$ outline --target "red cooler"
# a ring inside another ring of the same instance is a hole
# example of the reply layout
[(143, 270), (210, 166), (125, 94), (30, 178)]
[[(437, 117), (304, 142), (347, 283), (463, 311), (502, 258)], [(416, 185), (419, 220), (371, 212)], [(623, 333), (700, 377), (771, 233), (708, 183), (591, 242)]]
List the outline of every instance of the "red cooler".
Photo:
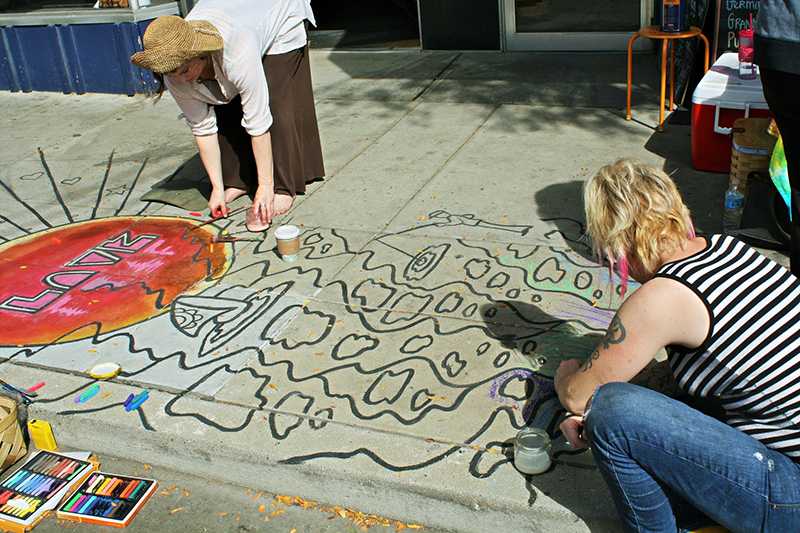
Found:
[(763, 93), (760, 77), (748, 80), (740, 78), (738, 74), (739, 64), (737, 52), (723, 53), (701, 80), (692, 96), (692, 128), (691, 137), (693, 166), (698, 170), (723, 173), (730, 172), (731, 156), (731, 132), (733, 123), (736, 119), (744, 117), (770, 117), (769, 111)]

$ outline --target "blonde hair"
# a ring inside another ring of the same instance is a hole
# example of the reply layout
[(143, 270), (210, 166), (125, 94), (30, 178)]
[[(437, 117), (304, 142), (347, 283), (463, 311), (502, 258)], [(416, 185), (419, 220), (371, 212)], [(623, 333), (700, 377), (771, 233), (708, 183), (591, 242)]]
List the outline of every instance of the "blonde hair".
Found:
[(608, 261), (611, 268), (617, 263), (623, 282), (623, 292), (626, 285), (628, 257), (634, 254), (648, 272), (655, 272), (663, 255), (684, 246), (687, 240), (695, 237), (689, 211), (672, 179), (662, 170), (627, 159), (621, 159), (612, 164), (604, 166), (584, 186), (584, 201), (588, 232), (592, 239), (595, 252), (599, 258)]

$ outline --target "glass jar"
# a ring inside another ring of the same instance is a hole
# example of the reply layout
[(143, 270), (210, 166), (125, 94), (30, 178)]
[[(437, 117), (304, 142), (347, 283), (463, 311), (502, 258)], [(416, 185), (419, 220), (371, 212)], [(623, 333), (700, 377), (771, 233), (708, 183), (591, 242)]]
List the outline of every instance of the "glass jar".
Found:
[(514, 441), (514, 466), (521, 472), (525, 474), (539, 474), (549, 470), (551, 463), (551, 441), (549, 436), (545, 430), (533, 427), (524, 427), (517, 435)]

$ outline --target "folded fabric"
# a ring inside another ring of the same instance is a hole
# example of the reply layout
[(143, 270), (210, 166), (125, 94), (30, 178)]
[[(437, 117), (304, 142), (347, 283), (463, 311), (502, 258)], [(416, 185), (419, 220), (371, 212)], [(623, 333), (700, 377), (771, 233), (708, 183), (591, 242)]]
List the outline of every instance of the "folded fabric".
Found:
[(783, 199), (787, 206), (790, 222), (792, 216), (791, 203), (790, 184), (788, 174), (788, 168), (783, 145), (782, 138), (779, 136), (774, 148), (770, 161), (769, 172), (773, 183)]

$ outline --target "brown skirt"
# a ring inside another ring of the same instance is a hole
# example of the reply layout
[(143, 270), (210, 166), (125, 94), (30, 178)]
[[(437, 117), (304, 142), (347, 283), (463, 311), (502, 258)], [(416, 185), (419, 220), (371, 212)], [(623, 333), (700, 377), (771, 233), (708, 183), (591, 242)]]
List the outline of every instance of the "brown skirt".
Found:
[[(293, 196), (304, 193), (306, 184), (321, 178), (325, 175), (311, 81), (308, 46), (283, 54), (263, 56), (263, 65), (270, 96), (270, 109), (274, 122), (270, 128), (273, 154), (274, 182), (274, 192)], [(251, 138), (241, 124), (243, 116), (241, 98), (237, 96), (227, 104), (214, 106), (217, 120), (224, 186), (254, 191), (258, 184), (256, 164), (252, 149)]]

